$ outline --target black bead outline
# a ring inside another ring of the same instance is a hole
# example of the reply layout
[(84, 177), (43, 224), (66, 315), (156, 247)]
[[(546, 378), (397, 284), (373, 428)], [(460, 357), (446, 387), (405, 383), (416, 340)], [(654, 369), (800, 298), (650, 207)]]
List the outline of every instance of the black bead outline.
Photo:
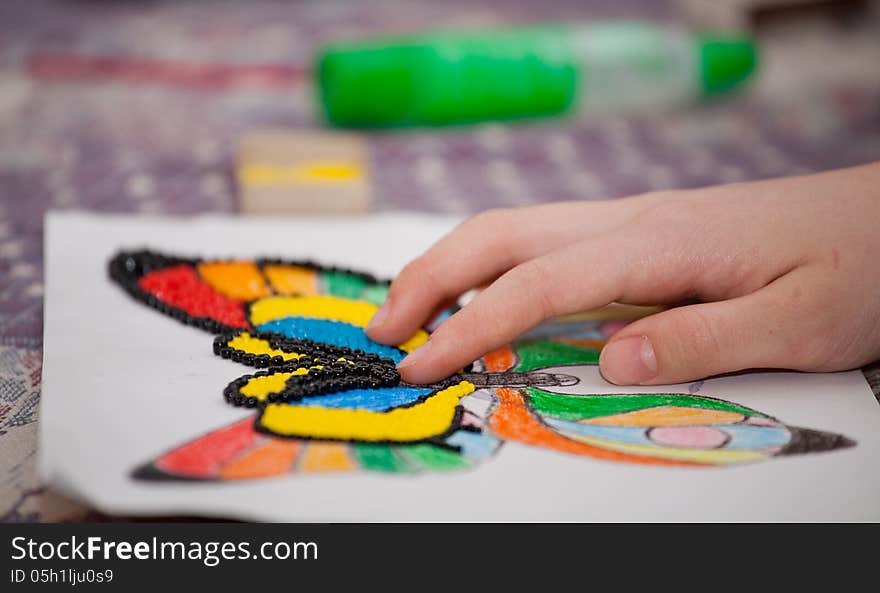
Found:
[[(163, 302), (139, 286), (139, 282), (147, 273), (182, 264), (190, 265), (194, 267), (202, 263), (230, 263), (242, 260), (239, 257), (208, 259), (189, 257), (170, 256), (145, 248), (129, 251), (119, 251), (108, 263), (108, 276), (131, 296), (146, 305), (186, 325), (198, 328), (213, 334), (229, 333), (243, 329), (224, 324), (208, 317), (196, 317), (181, 309)], [(262, 274), (266, 265), (286, 265), (304, 268), (320, 272), (348, 274), (360, 278), (366, 283), (386, 286), (390, 286), (390, 280), (378, 278), (371, 274), (343, 267), (321, 265), (311, 260), (294, 260), (279, 258), (255, 258), (254, 262)], [(248, 317), (251, 301), (244, 301), (245, 317)]]
[[(369, 387), (396, 386), (400, 384), (400, 377), (392, 360), (357, 349), (331, 345), (305, 339), (292, 339), (277, 333), (255, 331), (250, 323), (248, 328), (233, 327), (210, 318), (193, 316), (184, 310), (165, 303), (139, 286), (139, 281), (150, 272), (182, 264), (195, 267), (204, 262), (235, 262), (235, 258), (204, 259), (200, 258), (170, 256), (147, 249), (118, 252), (108, 263), (109, 277), (135, 299), (184, 324), (215, 334), (212, 346), (213, 352), (217, 355), (252, 367), (283, 372), (318, 365), (334, 366), (340, 357), (355, 362), (356, 369), (337, 367), (330, 373), (317, 370), (297, 377), (311, 377), (309, 381), (292, 381), (291, 387), (276, 395), (278, 401), (297, 400), (305, 396), (302, 391), (311, 392), (313, 388), (300, 385), (318, 383), (323, 388), (307, 395), (322, 395), (343, 390), (350, 385)], [(382, 280), (373, 275), (348, 268), (322, 265), (310, 260), (295, 260), (263, 257), (253, 260), (263, 275), (265, 266), (286, 265), (310, 269), (320, 273), (345, 273), (359, 278), (367, 284), (390, 286), (390, 280)], [(280, 357), (257, 355), (230, 347), (228, 342), (245, 331), (253, 337), (267, 340), (272, 348), (286, 352), (296, 352), (305, 356), (288, 362)], [(234, 380), (224, 390), (223, 395), (227, 402), (238, 406), (257, 407), (257, 403), (233, 386), (248, 381), (248, 376)], [(252, 301), (244, 301), (244, 315), (248, 320)]]
[[(386, 440), (372, 440), (368, 441), (354, 438), (315, 437), (306, 435), (282, 435), (265, 428), (262, 424), (262, 417), (266, 406), (258, 406), (258, 411), (253, 426), (255, 431), (276, 438), (304, 441), (327, 442), (336, 442), (350, 444), (388, 445), (399, 446), (422, 444), (426, 443), (437, 446), (441, 446), (452, 451), (460, 452), (460, 448), (443, 443), (442, 441), (461, 429), (461, 422), (465, 411), (461, 404), (457, 404), (454, 409), (453, 416), (449, 427), (444, 432), (424, 438), (407, 441), (384, 439)], [(449, 387), (448, 385), (438, 389), (436, 388), (429, 393), (408, 404), (395, 407), (395, 410), (414, 406), (425, 401), (436, 394), (440, 390)]]
[[(308, 398), (356, 389), (377, 389), (385, 387), (394, 387), (400, 385), (400, 377), (394, 366), (378, 365), (369, 365), (364, 368), (347, 370), (348, 363), (335, 360), (329, 361), (314, 360), (310, 356), (306, 362), (301, 359), (291, 361), (285, 365), (277, 366), (239, 377), (228, 384), (223, 393), (225, 401), (237, 407), (261, 408), (271, 403), (280, 403), (298, 401)], [(285, 387), (279, 392), (270, 394), (266, 400), (260, 401), (253, 397), (242, 393), (241, 389), (253, 378), (270, 376), (274, 374), (292, 372), (304, 368), (310, 368), (308, 373), (289, 377), (285, 383)], [(316, 365), (322, 365), (323, 369), (311, 369)]]
[[(325, 344), (310, 340), (292, 339), (277, 333), (255, 331), (250, 322), (247, 328), (233, 327), (210, 318), (193, 316), (184, 310), (165, 303), (139, 286), (139, 281), (146, 273), (185, 263), (194, 267), (203, 262), (217, 263), (242, 261), (234, 257), (210, 259), (170, 256), (144, 248), (133, 251), (120, 251), (108, 263), (108, 276), (133, 298), (186, 325), (198, 328), (216, 335), (212, 347), (216, 355), (253, 367), (264, 369), (253, 374), (240, 377), (229, 383), (223, 391), (224, 399), (232, 405), (258, 409), (254, 429), (276, 437), (285, 438), (261, 427), (262, 411), (268, 403), (280, 403), (352, 389), (394, 387), (402, 383), (392, 360), (359, 350)], [(306, 374), (290, 377), (282, 391), (261, 402), (239, 391), (253, 377), (294, 370), (315, 365), (330, 366), (332, 370), (315, 369)], [(264, 267), (271, 265), (290, 265), (320, 272), (348, 274), (360, 278), (367, 284), (390, 286), (391, 281), (380, 279), (371, 274), (343, 267), (321, 265), (313, 261), (263, 257), (252, 260), (265, 277)], [(303, 354), (299, 359), (287, 361), (280, 357), (264, 357), (227, 346), (230, 340), (244, 332), (256, 338), (266, 339), (274, 349)], [(445, 434), (412, 442), (439, 441), (459, 429), (464, 408), (457, 404), (453, 421)], [(461, 381), (454, 376), (434, 385), (432, 392), (403, 407), (408, 407), (422, 402), (439, 391)], [(244, 318), (249, 319), (252, 301), (244, 300)], [(338, 362), (339, 357), (353, 361), (357, 368), (348, 370), (349, 364)], [(349, 439), (337, 439), (346, 442), (362, 442)], [(401, 444), (398, 440), (386, 444)], [(291, 437), (305, 440), (310, 437)], [(455, 304), (453, 313), (460, 308)], [(464, 371), (471, 371), (471, 364)], [(311, 390), (317, 383), (318, 389)]]

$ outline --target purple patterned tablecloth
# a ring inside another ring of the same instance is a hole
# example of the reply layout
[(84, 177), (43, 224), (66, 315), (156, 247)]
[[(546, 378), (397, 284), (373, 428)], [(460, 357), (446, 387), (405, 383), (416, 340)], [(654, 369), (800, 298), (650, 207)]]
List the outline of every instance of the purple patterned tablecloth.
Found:
[[(437, 27), (513, 22), (635, 17), (678, 22), (677, 3), (642, 0), (518, 2), (263, 2), (36, 2), (0, 4), (0, 522), (102, 518), (43, 489), (34, 472), (41, 361), (43, 277), (42, 266), (43, 215), (47, 208), (172, 215), (236, 211), (231, 155), (240, 132), (255, 126), (314, 127), (316, 123), (307, 73), (315, 46), (334, 37)], [(864, 48), (869, 71), (790, 82), (796, 92), (778, 93), (771, 81), (729, 101), (660, 116), (617, 116), (594, 121), (554, 121), (518, 126), (491, 125), (434, 132), (377, 133), (369, 136), (375, 208), (460, 213), (553, 200), (611, 198), (653, 190), (706, 185), (802, 173), (880, 160), (880, 72), (875, 72), (880, 50), (868, 40)], [(875, 393), (880, 392), (880, 368), (864, 369)]]

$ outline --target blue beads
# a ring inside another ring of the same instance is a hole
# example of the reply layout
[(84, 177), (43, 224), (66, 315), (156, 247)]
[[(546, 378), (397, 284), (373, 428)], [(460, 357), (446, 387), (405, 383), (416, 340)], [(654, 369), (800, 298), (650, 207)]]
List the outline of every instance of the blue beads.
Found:
[(310, 397), (296, 402), (290, 402), (291, 405), (314, 406), (328, 408), (340, 408), (365, 410), (377, 412), (384, 412), (402, 406), (410, 405), (416, 403), (419, 399), (432, 393), (431, 388), (420, 388), (395, 386), (375, 389), (356, 389), (335, 393)]
[(293, 339), (307, 340), (376, 354), (381, 357), (391, 359), (395, 364), (399, 362), (405, 357), (405, 353), (396, 348), (380, 344), (369, 339), (362, 328), (348, 323), (336, 321), (302, 317), (288, 317), (261, 324), (257, 329), (261, 331), (277, 333)]

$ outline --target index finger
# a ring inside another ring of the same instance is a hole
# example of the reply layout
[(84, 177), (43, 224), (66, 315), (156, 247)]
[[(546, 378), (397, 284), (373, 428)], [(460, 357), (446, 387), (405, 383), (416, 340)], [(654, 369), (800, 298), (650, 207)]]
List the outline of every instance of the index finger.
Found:
[(661, 302), (680, 298), (682, 285), (653, 285), (649, 279), (657, 274), (683, 275), (696, 273), (682, 264), (678, 257), (654, 258), (652, 274), (640, 274), (638, 262), (644, 259), (644, 254), (656, 248), (650, 237), (638, 228), (626, 233), (613, 233), (566, 247), (519, 265), (506, 273), (440, 326), (432, 335), (428, 342), (402, 361), (398, 367), (403, 379), (411, 383), (429, 383), (445, 378), (481, 356), (506, 344), (530, 328), (551, 317), (597, 308), (615, 301), (629, 302), (649, 298)]
[(370, 338), (381, 343), (394, 344), (404, 341), (427, 322), (440, 303), (456, 299), (466, 291), (489, 282), (516, 265), (587, 236), (602, 233), (621, 224), (643, 209), (647, 195), (634, 198), (593, 203), (567, 202), (507, 210), (490, 210), (466, 221), (440, 240), (424, 254), (409, 264), (392, 283), (386, 303), (374, 317), (367, 329)]

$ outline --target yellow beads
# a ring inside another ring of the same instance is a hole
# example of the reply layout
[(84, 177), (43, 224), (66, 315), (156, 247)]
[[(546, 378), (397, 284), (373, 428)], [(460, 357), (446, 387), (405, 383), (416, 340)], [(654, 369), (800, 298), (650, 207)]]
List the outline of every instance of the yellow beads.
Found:
[(398, 348), (404, 352), (409, 353), (426, 343), (428, 339), (428, 334), (423, 330), (419, 329), (410, 339), (398, 346)]
[[(250, 322), (255, 326), (287, 317), (303, 317), (343, 322), (362, 328), (366, 326), (379, 307), (374, 304), (363, 301), (357, 301), (326, 295), (294, 297), (277, 296), (260, 299), (252, 304), (250, 310)], [(429, 337), (426, 331), (419, 329), (410, 339), (397, 347), (408, 353), (425, 343)]]
[(250, 313), (250, 322), (256, 326), (275, 320), (287, 317), (305, 317), (345, 322), (361, 327), (365, 326), (377, 309), (375, 305), (366, 302), (356, 301), (330, 296), (316, 296), (298, 297), (275, 297), (265, 298), (253, 303)]
[(302, 354), (291, 352), (285, 352), (281, 350), (272, 348), (270, 344), (266, 339), (256, 338), (245, 332), (237, 335), (227, 342), (227, 346), (246, 353), (257, 355), (280, 356), (286, 361), (300, 358)]
[(286, 385), (287, 380), (291, 377), (297, 375), (305, 375), (312, 369), (320, 369), (324, 367), (318, 365), (310, 368), (300, 368), (290, 372), (283, 372), (260, 376), (251, 377), (245, 385), (239, 390), (242, 394), (248, 397), (254, 397), (259, 401), (266, 401), (270, 395), (282, 392)]
[(474, 391), (475, 386), (465, 380), (453, 386), (438, 392), (422, 402), (412, 406), (397, 408), (384, 412), (338, 408), (329, 408), (275, 404), (267, 405), (259, 421), (262, 427), (270, 432), (281, 436), (339, 440), (351, 440), (369, 442), (414, 442), (444, 434), (451, 428), (459, 400)]

